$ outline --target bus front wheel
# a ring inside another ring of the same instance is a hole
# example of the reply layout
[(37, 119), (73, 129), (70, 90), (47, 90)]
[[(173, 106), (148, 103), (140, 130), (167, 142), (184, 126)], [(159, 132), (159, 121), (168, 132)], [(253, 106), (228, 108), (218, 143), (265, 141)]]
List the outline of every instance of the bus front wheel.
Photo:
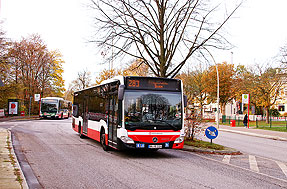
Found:
[(102, 134), (101, 132), (101, 136), (100, 140), (102, 147), (104, 151), (108, 151), (109, 149), (108, 145), (106, 143), (106, 137), (104, 131)]

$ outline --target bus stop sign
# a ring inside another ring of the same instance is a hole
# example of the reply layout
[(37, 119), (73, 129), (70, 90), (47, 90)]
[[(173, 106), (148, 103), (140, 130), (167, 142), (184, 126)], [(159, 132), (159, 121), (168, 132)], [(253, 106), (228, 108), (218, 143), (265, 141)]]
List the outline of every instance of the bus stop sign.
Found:
[(209, 127), (205, 130), (205, 134), (207, 138), (211, 139), (211, 140), (216, 138), (218, 135), (218, 131), (215, 127), (211, 126)]

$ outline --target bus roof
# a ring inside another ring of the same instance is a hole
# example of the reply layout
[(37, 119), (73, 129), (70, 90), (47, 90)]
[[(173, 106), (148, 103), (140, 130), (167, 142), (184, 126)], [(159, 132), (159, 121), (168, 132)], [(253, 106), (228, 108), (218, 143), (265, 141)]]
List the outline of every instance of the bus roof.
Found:
[(76, 93), (87, 90), (103, 85), (117, 81), (120, 81), (120, 84), (123, 85), (125, 84), (126, 79), (141, 78), (148, 78), (158, 80), (156, 79), (163, 80), (169, 80), (176, 81), (180, 82), (182, 80), (177, 79), (165, 78), (159, 77), (155, 77), (139, 76), (115, 76), (117, 77), (113, 77), (113, 78), (102, 81), (99, 85), (97, 85), (90, 87), (80, 90), (79, 90), (73, 93)]

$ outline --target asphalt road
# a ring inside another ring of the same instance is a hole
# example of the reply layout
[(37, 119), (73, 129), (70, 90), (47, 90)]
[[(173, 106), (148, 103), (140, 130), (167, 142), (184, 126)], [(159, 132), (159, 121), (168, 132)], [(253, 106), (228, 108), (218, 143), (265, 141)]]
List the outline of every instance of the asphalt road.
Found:
[[(275, 140), (264, 138), (233, 133), (221, 131), (219, 131), (219, 134), (217, 138), (213, 140), (214, 143), (229, 147), (234, 148), (241, 151), (241, 152), (255, 155), (275, 160), (281, 161), (287, 163), (287, 142), (285, 141)], [(203, 136), (200, 137), (206, 141), (210, 141), (210, 140)]]
[(5, 122), (0, 123), (0, 127), (10, 128), (14, 136), (14, 140), (20, 147), (19, 149), (30, 166), (32, 171), (39, 183), (44, 188), (287, 188), (287, 178), (285, 181), (282, 173), (279, 178), (260, 173), (256, 173), (248, 168), (222, 162), (222, 156), (214, 156), (194, 153), (177, 150), (160, 150), (157, 152), (152, 153), (129, 151), (131, 152), (122, 152), (116, 151), (104, 152), (99, 143), (89, 139), (80, 139), (77, 133), (74, 132), (71, 127), (71, 120), (36, 120), (32, 121)]

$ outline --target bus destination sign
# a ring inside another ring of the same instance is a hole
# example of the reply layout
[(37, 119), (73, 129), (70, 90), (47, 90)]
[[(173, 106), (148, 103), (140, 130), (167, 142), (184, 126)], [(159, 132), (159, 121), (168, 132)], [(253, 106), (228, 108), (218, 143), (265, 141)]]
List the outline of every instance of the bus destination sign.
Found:
[(171, 79), (147, 77), (127, 77), (126, 80), (126, 85), (128, 89), (146, 89), (163, 90), (167, 90), (180, 91), (180, 81), (175, 79)]

